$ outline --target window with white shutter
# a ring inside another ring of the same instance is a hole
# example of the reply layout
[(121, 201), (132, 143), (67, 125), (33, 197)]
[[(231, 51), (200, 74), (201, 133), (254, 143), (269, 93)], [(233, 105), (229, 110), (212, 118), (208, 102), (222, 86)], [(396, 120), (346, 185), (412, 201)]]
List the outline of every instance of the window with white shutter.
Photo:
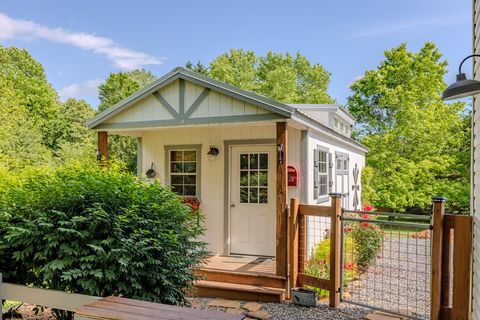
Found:
[(328, 195), (331, 191), (333, 181), (331, 179), (333, 166), (331, 162), (332, 157), (328, 150), (318, 146), (314, 151), (314, 198), (317, 202), (321, 202), (328, 201)]

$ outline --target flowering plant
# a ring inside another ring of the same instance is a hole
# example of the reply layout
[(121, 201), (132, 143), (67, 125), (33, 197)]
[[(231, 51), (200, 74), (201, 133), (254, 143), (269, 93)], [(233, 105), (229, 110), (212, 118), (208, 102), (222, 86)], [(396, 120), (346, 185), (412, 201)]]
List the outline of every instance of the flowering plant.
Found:
[(183, 203), (191, 208), (193, 212), (195, 212), (199, 210), (200, 206), (200, 201), (195, 197), (185, 197), (187, 198), (183, 198)]
[[(376, 224), (365, 221), (362, 221), (353, 225), (351, 229), (351, 234), (355, 243), (356, 253), (356, 261), (360, 271), (363, 271), (375, 263), (376, 257), (380, 250), (382, 245), (383, 235), (381, 229)], [(371, 212), (375, 210), (373, 206), (365, 203), (362, 213), (358, 213), (359, 218), (366, 220), (372, 220), (372, 215), (363, 212)]]

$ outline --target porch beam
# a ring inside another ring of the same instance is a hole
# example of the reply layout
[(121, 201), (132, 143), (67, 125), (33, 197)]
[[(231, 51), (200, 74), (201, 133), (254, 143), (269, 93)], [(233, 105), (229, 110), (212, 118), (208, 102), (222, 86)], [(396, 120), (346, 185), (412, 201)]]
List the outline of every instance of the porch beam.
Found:
[(288, 193), (287, 185), (288, 141), (287, 122), (276, 122), (277, 164), (276, 191), (276, 272), (277, 276), (287, 277), (288, 271), (288, 236), (287, 232), (288, 224), (288, 209), (287, 205)]
[(104, 131), (99, 131), (98, 133), (97, 148), (97, 159), (103, 163), (107, 161), (108, 159), (108, 132)]

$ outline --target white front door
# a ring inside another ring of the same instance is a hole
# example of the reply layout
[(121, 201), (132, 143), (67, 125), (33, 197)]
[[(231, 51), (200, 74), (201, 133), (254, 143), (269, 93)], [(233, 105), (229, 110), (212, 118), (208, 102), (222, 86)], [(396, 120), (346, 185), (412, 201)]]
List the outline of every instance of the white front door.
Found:
[(230, 164), (230, 178), (230, 254), (240, 254), (270, 256), (275, 256), (275, 250), (276, 236), (275, 232), (276, 224), (276, 210), (275, 191), (276, 187), (275, 164), (275, 146), (232, 146)]

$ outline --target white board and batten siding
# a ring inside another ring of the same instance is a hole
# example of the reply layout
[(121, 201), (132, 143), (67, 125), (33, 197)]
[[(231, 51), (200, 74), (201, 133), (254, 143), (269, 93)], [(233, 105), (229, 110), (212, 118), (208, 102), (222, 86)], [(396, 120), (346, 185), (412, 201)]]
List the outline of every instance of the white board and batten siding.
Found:
[[(348, 177), (345, 177), (347, 184), (345, 191), (350, 193), (348, 200), (344, 206), (345, 209), (353, 209), (353, 199), (352, 186), (354, 182), (353, 175), (353, 168), (356, 163), (360, 171), (360, 176), (365, 164), (365, 152), (350, 145), (342, 143), (316, 130), (308, 130), (306, 138), (306, 143), (308, 150), (308, 154), (306, 159), (306, 172), (307, 184), (301, 198), (303, 203), (314, 204), (318, 204), (328, 206), (332, 204), (330, 198), (325, 202), (318, 203), (314, 196), (314, 151), (319, 147), (323, 150), (328, 152), (332, 157), (331, 161), (333, 165), (328, 181), (332, 180), (333, 184), (329, 191), (334, 192), (341, 192), (336, 175), (336, 164), (335, 157), (336, 153), (346, 154), (349, 160)], [(307, 256), (311, 255), (314, 248), (317, 243), (324, 240), (330, 229), (330, 220), (325, 218), (317, 217), (309, 217), (307, 231), (307, 241), (308, 245), (307, 250)], [(358, 184), (360, 188), (359, 194), (359, 201), (361, 204), (361, 180), (359, 175)]]
[[(300, 176), (299, 186), (288, 186), (288, 198), (297, 197), (309, 204), (317, 203), (313, 198), (313, 180), (314, 150), (320, 145), (331, 153), (340, 152), (348, 154), (351, 164), (358, 163), (359, 168), (363, 168), (365, 150), (355, 148), (355, 144), (344, 143), (342, 139), (335, 139), (319, 130), (309, 129), (266, 108), (251, 104), (245, 100), (211, 89), (207, 89), (202, 85), (184, 80), (178, 79), (160, 88), (156, 93), (151, 94), (108, 119), (104, 123), (111, 126), (108, 132), (130, 135), (135, 131), (141, 138), (139, 172), (144, 173), (153, 166), (157, 171), (156, 179), (163, 184), (168, 184), (166, 146), (180, 149), (184, 146), (201, 146), (200, 156), (198, 196), (201, 202), (201, 210), (204, 216), (206, 232), (202, 240), (208, 244), (208, 251), (216, 254), (229, 253), (229, 222), (228, 201), (230, 193), (228, 182), (233, 180), (229, 177), (230, 171), (226, 164), (232, 161), (224, 158), (231, 152), (226, 150), (226, 145), (239, 144), (247, 145), (259, 143), (275, 145), (276, 133), (276, 121), (285, 121), (289, 123), (288, 132), (287, 164), (297, 168)], [(219, 148), (219, 155), (214, 159), (207, 155), (210, 145)], [(332, 191), (336, 191), (335, 180)], [(353, 167), (349, 168), (350, 176)], [(353, 182), (353, 177), (348, 180)]]
[[(472, 291), (473, 295), (473, 303), (472, 301), (473, 311), (472, 318), (475, 320), (480, 320), (480, 98), (477, 94), (473, 101), (473, 131), (472, 144), (473, 152), (472, 175), (473, 173), (472, 182), (473, 193), (471, 199), (473, 215), (474, 248), (473, 253), (473, 275), (472, 280), (473, 287)], [(473, 0), (473, 50), (475, 54), (480, 54), (480, 0)], [(480, 81), (480, 59), (475, 57), (473, 65), (473, 77)]]
[[(272, 112), (243, 101), (234, 98), (222, 93), (211, 90), (208, 94), (196, 108), (193, 112), (189, 114), (189, 118), (207, 120), (201, 124), (208, 124), (207, 119), (212, 118), (235, 116), (240, 116), (265, 115), (272, 114)], [(158, 120), (173, 120), (174, 116), (164, 108), (161, 102), (153, 95), (149, 95), (120, 113), (105, 121), (106, 124), (117, 124), (137, 122), (141, 127), (141, 122), (150, 122)], [(160, 94), (177, 113), (180, 113), (180, 101), (179, 94), (180, 80), (177, 80), (158, 90)], [(205, 89), (205, 87), (184, 80), (184, 112), (188, 113), (190, 108)], [(210, 122), (215, 124), (215, 121)]]
[[(224, 141), (235, 140), (275, 140), (276, 131), (275, 122), (259, 125), (225, 126), (207, 126), (175, 128), (148, 131), (144, 132), (142, 140), (142, 172), (146, 171), (153, 162), (157, 172), (157, 178), (162, 184), (166, 184), (166, 163), (168, 156), (165, 152), (165, 146), (201, 145), (200, 164), (200, 189), (201, 209), (205, 217), (205, 226), (207, 230), (203, 240), (208, 243), (208, 250), (213, 253), (224, 253), (225, 249), (224, 236), (224, 206), (225, 192), (224, 188), (225, 182), (225, 170), (224, 166), (226, 151), (224, 147)], [(211, 145), (216, 146), (219, 150), (219, 154), (213, 161), (207, 154)]]

